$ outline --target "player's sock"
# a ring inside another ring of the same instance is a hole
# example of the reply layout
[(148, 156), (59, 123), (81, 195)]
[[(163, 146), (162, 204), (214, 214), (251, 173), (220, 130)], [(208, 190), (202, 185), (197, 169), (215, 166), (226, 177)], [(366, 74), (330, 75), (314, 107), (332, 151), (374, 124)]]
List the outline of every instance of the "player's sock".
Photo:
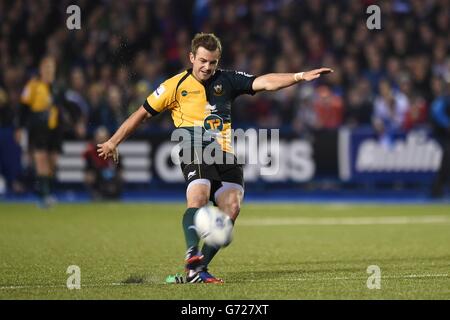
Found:
[(184, 214), (182, 224), (185, 237), (186, 244), (188, 249), (193, 247), (197, 247), (200, 239), (199, 238), (195, 229), (194, 222), (194, 216), (198, 208), (188, 208)]
[(51, 194), (55, 194), (56, 186), (56, 179), (54, 175), (53, 175), (49, 177), (49, 193)]
[(44, 178), (43, 176), (43, 193), (44, 197), (48, 197), (50, 194), (51, 189), (50, 191), (51, 178), (49, 176), (45, 176)]
[(215, 255), (216, 255), (220, 248), (218, 248), (208, 245), (205, 242), (204, 246), (203, 244), (202, 253), (204, 257), (203, 260), (203, 264), (206, 266), (208, 266), (211, 261)]
[(48, 176), (37, 176), (36, 186), (36, 190), (40, 198), (43, 199), (48, 196), (50, 192), (50, 188), (49, 183), (50, 185), (50, 180)]
[[(203, 265), (207, 267), (211, 261), (220, 249), (221, 248), (218, 248), (208, 245), (205, 243), (203, 246), (202, 250), (203, 258)], [(233, 226), (235, 223), (236, 222), (232, 220)]]

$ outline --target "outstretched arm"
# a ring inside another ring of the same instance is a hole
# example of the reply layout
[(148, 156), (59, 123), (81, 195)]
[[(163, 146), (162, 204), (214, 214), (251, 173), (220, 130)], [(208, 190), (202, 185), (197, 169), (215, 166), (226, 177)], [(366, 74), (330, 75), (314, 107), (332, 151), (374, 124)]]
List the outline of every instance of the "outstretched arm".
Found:
[(101, 144), (97, 144), (97, 151), (100, 157), (106, 159), (109, 157), (113, 157), (114, 161), (118, 164), (119, 157), (117, 149), (117, 146), (132, 133), (136, 130), (139, 125), (147, 119), (151, 117), (151, 114), (147, 112), (143, 106), (142, 106), (127, 118), (122, 124), (119, 128), (109, 140)]
[(288, 87), (298, 82), (303, 81), (310, 81), (319, 78), (321, 74), (331, 73), (333, 70), (329, 68), (322, 68), (309, 71), (296, 73), (272, 73), (260, 76), (256, 78), (253, 82), (252, 89), (257, 92), (258, 91), (268, 90), (269, 91), (275, 91), (283, 88)]

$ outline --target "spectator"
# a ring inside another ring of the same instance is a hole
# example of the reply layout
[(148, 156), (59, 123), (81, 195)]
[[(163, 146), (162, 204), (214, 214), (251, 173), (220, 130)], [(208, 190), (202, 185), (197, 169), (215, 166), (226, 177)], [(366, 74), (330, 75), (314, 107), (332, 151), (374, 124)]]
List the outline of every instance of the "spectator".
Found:
[(318, 128), (331, 129), (336, 129), (342, 124), (343, 118), (343, 114), (344, 110), (343, 101), (341, 97), (333, 93), (328, 86), (321, 86), (316, 89), (316, 94), (313, 103), (314, 110), (317, 117), (317, 124)]
[(96, 128), (100, 127), (100, 126), (104, 125), (105, 117), (107, 116), (103, 115), (107, 112), (107, 107), (104, 101), (104, 97), (103, 96), (104, 92), (104, 88), (98, 83), (93, 83), (88, 90), (88, 102), (90, 107), (89, 111), (88, 124), (88, 131), (90, 136), (92, 135)]
[(112, 86), (108, 88), (107, 95), (107, 100), (103, 110), (102, 115), (101, 123), (110, 131), (115, 131), (120, 123), (121, 123), (125, 120), (126, 114), (125, 106), (121, 90), (116, 86)]
[(24, 192), (24, 187), (20, 181), (21, 170), (21, 158), (20, 137), (17, 133), (16, 129), (14, 111), (10, 104), (6, 91), (0, 87), (0, 176), (4, 177), (6, 181), (6, 186), (8, 190), (12, 190), (14, 192)]
[(409, 107), (405, 115), (405, 119), (403, 125), (403, 129), (406, 131), (423, 126), (424, 126), (428, 119), (426, 102), (424, 97), (420, 96), (420, 94), (414, 92), (413, 88), (412, 83), (408, 75), (405, 74), (399, 77), (399, 88), (400, 92), (404, 94), (408, 99), (409, 103)]
[(313, 103), (314, 93), (314, 89), (311, 85), (305, 84), (300, 88), (299, 93), (299, 106), (295, 116), (292, 123), (293, 130), (301, 136), (309, 136), (311, 132), (318, 128), (318, 123), (317, 115), (314, 110)]
[(345, 124), (353, 128), (360, 126), (365, 126), (370, 124), (370, 119), (372, 112), (372, 104), (369, 98), (364, 94), (364, 90), (363, 85), (359, 85), (354, 87), (349, 90), (347, 96), (346, 103), (345, 116), (344, 114), (345, 121), (344, 119)]
[[(378, 93), (380, 79), (387, 78), (395, 90), (399, 89), (398, 74), (405, 72), (410, 74), (413, 96), (408, 96), (414, 106), (429, 106), (434, 98), (430, 84), (433, 76), (450, 77), (448, 32), (450, 3), (446, 1), (380, 2), (384, 18), (381, 30), (369, 31), (363, 22), (365, 7), (374, 1), (351, 1), (326, 4), (322, 1), (188, 1), (180, 3), (173, 0), (163, 1), (137, 1), (124, 5), (117, 1), (90, 2), (86, 1), (78, 3), (83, 13), (83, 28), (74, 32), (64, 29), (66, 15), (59, 14), (65, 10), (66, 2), (54, 2), (25, 0), (16, 2), (0, 0), (2, 27), (0, 31), (0, 83), (12, 99), (20, 94), (23, 83), (45, 53), (56, 54), (59, 73), (56, 80), (57, 85), (71, 83), (65, 97), (83, 110), (85, 125), (90, 133), (102, 124), (113, 130), (117, 121), (126, 115), (130, 101), (138, 98), (142, 89), (141, 81), (148, 82), (149, 93), (159, 85), (164, 75), (176, 73), (186, 65), (185, 42), (198, 28), (219, 33), (225, 49), (221, 58), (221, 67), (248, 70), (256, 76), (281, 63), (287, 72), (305, 67), (332, 63), (336, 72), (328, 77), (326, 85), (343, 98), (355, 103), (353, 88), (361, 81), (370, 81), (370, 92)], [(254, 105), (256, 109), (264, 111), (262, 115), (250, 117), (243, 112), (235, 120), (236, 125), (276, 125), (294, 113), (292, 99), (288, 99), (289, 107), (285, 106), (283, 100), (276, 99), (275, 103), (281, 107), (266, 108), (274, 101), (258, 101), (242, 98), (242, 105)], [(151, 127), (165, 128), (169, 122), (162, 116)], [(66, 132), (66, 137), (82, 137), (80, 133)], [(111, 104), (111, 100), (122, 102), (121, 109)], [(99, 97), (91, 101), (91, 87)], [(292, 117), (291, 124), (302, 122), (296, 117)], [(89, 107), (89, 117), (85, 113), (86, 101)], [(73, 87), (82, 83), (83, 90)], [(193, 17), (184, 13), (195, 12)], [(84, 92), (89, 92), (89, 97), (84, 96)]]
[(403, 93), (394, 91), (391, 87), (387, 80), (381, 80), (379, 87), (379, 94), (375, 99), (373, 117), (373, 125), (378, 134), (381, 143), (387, 147), (391, 145), (394, 134), (402, 129), (405, 121), (405, 117), (409, 107), (409, 102), (407, 97)]
[(86, 136), (86, 125), (89, 113), (89, 106), (84, 94), (86, 85), (85, 84), (85, 79), (83, 71), (79, 68), (75, 68), (71, 73), (70, 78), (70, 87), (64, 92), (64, 101), (66, 120), (67, 123), (74, 123), (74, 130), (69, 132), (66, 129), (65, 137), (84, 139)]
[(123, 179), (120, 165), (115, 164), (111, 158), (106, 159), (106, 160), (98, 156), (97, 151), (97, 144), (101, 143), (110, 137), (108, 131), (105, 127), (99, 127), (96, 131), (93, 141), (88, 144), (83, 156), (86, 162), (85, 183), (88, 190), (93, 200), (112, 199), (116, 199), (120, 197), (122, 190)]

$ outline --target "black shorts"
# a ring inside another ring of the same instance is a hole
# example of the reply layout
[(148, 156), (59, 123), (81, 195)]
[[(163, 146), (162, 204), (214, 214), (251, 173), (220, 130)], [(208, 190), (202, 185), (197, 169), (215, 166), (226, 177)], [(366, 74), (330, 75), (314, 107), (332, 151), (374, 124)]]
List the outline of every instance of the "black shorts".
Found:
[(46, 127), (35, 126), (30, 128), (28, 132), (29, 138), (29, 148), (36, 151), (44, 151), (61, 153), (62, 149), (62, 135), (58, 129), (49, 129)]
[[(192, 148), (190, 157), (183, 159), (183, 149), (180, 153), (181, 162), (180, 164), (187, 187), (192, 182), (199, 179), (206, 179), (210, 181), (211, 185), (210, 199), (215, 205), (215, 193), (223, 186), (223, 182), (231, 183), (239, 185), (244, 191), (243, 165), (237, 163), (237, 159), (233, 153), (222, 152), (220, 156), (222, 160), (220, 163), (205, 163), (205, 161), (197, 161), (199, 152), (202, 150), (198, 148)], [(190, 160), (190, 162), (184, 161), (182, 160)]]

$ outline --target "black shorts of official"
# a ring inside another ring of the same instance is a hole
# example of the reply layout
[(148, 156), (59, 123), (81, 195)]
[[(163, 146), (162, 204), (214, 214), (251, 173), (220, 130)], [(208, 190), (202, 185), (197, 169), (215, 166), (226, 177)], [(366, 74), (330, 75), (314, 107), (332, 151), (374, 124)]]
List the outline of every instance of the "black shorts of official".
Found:
[(210, 181), (211, 185), (210, 195), (210, 199), (216, 206), (215, 197), (215, 193), (223, 186), (222, 182), (227, 182), (237, 184), (244, 190), (243, 165), (237, 163), (237, 159), (233, 153), (222, 152), (220, 156), (222, 160), (220, 163), (205, 163), (205, 161), (197, 161), (199, 153), (202, 150), (199, 148), (192, 148), (189, 160), (192, 160), (189, 163), (183, 162), (183, 150), (180, 151), (180, 157), (181, 161), (180, 165), (187, 186), (196, 179), (206, 179)]
[(30, 128), (28, 133), (29, 135), (28, 142), (29, 140), (29, 148), (34, 151), (43, 151), (61, 153), (62, 151), (62, 135), (59, 129), (50, 129), (46, 127), (38, 126), (34, 126)]

